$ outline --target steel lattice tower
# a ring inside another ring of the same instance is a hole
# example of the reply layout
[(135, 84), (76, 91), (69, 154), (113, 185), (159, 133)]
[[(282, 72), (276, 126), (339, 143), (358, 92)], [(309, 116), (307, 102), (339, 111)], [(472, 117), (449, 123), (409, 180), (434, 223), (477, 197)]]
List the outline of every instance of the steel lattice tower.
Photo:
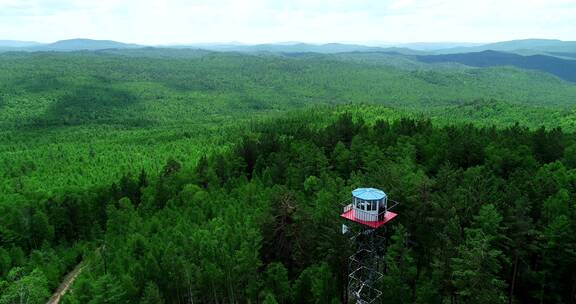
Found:
[[(383, 277), (384, 269), (383, 257), (385, 248), (385, 239), (383, 235), (385, 231), (385, 224), (397, 216), (397, 214), (388, 210), (394, 208), (398, 203), (388, 199), (386, 194), (380, 190), (372, 188), (360, 188), (353, 191), (352, 202), (344, 205), (341, 217), (354, 223), (350, 226), (343, 225), (343, 233), (349, 236), (354, 245), (355, 252), (348, 258), (348, 284), (347, 297), (349, 303), (364, 304), (376, 303), (383, 293), (378, 288), (379, 280)], [(388, 207), (388, 201), (393, 202), (392, 206)]]

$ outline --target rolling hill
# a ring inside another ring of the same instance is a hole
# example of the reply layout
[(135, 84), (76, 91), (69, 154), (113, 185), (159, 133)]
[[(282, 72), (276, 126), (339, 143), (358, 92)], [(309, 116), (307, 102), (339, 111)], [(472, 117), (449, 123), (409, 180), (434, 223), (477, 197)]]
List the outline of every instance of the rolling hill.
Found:
[[(365, 62), (339, 58), (334, 55), (316, 55), (297, 57), (225, 53), (166, 51), (189, 57), (159, 57), (158, 49), (116, 50), (111, 51), (59, 53), (15, 53), (0, 55), (0, 93), (0, 121), (5, 125), (39, 124), (44, 125), (74, 125), (90, 123), (104, 123), (139, 124), (190, 121), (240, 113), (275, 111), (320, 104), (371, 103), (421, 110), (432, 107), (444, 106), (480, 99), (497, 99), (520, 105), (575, 107), (576, 85), (545, 74), (505, 67), (493, 67), (478, 69), (435, 69), (433, 65), (422, 64), (427, 68), (405, 68), (378, 63), (367, 57)], [(131, 56), (117, 56), (125, 51)], [(150, 57), (142, 56), (149, 51)]]
[(23, 41), (4, 40), (0, 40), (0, 52), (32, 52), (55, 51), (61, 51), (65, 52), (74, 51), (92, 51), (108, 49), (134, 49), (144, 47), (140, 45), (124, 43), (110, 40), (77, 39), (69, 39), (67, 40), (62, 40), (47, 44), (43, 43)]
[(386, 52), (395, 50), (403, 54), (448, 54), (478, 52), (489, 50), (531, 55), (536, 54), (546, 54), (556, 56), (556, 53), (572, 54), (576, 53), (576, 42), (544, 39), (526, 39), (524, 40), (515, 40), (484, 44), (479, 43), (433, 42), (411, 43), (373, 43), (361, 44), (339, 43), (315, 44), (295, 42), (251, 45), (247, 44), (233, 43), (198, 44), (171, 46), (165, 46), (169, 48), (197, 48), (215, 51), (254, 52), (289, 53), (299, 53), (306, 52), (330, 54), (352, 52)]
[(525, 56), (509, 53), (493, 51), (483, 51), (481, 52), (454, 54), (415, 56), (419, 60), (427, 63), (450, 62), (455, 62), (470, 66), (479, 67), (508, 66), (512, 66), (524, 69), (536, 70), (552, 74), (567, 81), (576, 82), (576, 61), (572, 60), (565, 60), (551, 56), (539, 55)]
[(6, 40), (0, 40), (0, 48), (17, 48), (30, 47), (37, 46), (41, 45), (41, 43), (30, 41), (7, 40)]
[[(93, 155), (86, 133), (97, 134), (108, 151), (116, 151), (112, 159), (107, 151), (94, 152), (106, 158), (83, 159), (86, 163), (70, 159), (57, 178), (52, 174), (50, 181), (42, 178), (52, 167), (35, 168), (23, 182), (30, 188), (56, 189), (64, 185), (96, 184), (122, 171), (102, 172), (93, 176), (79, 176), (86, 166), (98, 167), (105, 163), (115, 167), (118, 162), (129, 168), (146, 163), (146, 167), (156, 170), (164, 160), (163, 153), (174, 148), (171, 140), (186, 142), (195, 141), (209, 149), (225, 126), (238, 126), (250, 119), (280, 115), (292, 110), (339, 105), (378, 105), (398, 112), (426, 115), (448, 122), (467, 121), (508, 125), (516, 121), (533, 128), (542, 125), (575, 129), (576, 85), (549, 74), (512, 67), (491, 67), (479, 68), (453, 63), (431, 64), (396, 54), (358, 52), (333, 54), (303, 53), (300, 57), (269, 53), (263, 54), (227, 53), (185, 49), (140, 48), (69, 52), (15, 52), (0, 54), (0, 142), (0, 151), (19, 151), (21, 146), (31, 147), (18, 155), (7, 153), (0, 157), (0, 163), (7, 164), (14, 160), (49, 159), (52, 154), (43, 154), (37, 149), (39, 133), (48, 141), (67, 143), (63, 156), (80, 154)], [(17, 176), (28, 167), (5, 165), (4, 176)], [(190, 151), (183, 148), (176, 154), (183, 159), (196, 159), (203, 150)], [(0, 191), (15, 187), (15, 178), (7, 178), (0, 185)], [(119, 143), (125, 140), (135, 143), (128, 149)], [(133, 162), (135, 150), (141, 162)]]
[[(351, 247), (339, 230), (338, 204), (358, 184), (375, 185), (402, 202), (383, 261), (400, 267), (387, 267), (382, 298), (409, 303), (440, 303), (470, 291), (470, 272), (483, 271), (480, 278), (495, 285), (474, 291), (475, 303), (504, 303), (506, 293), (513, 303), (569, 303), (572, 296), (576, 213), (571, 206), (576, 184), (576, 136), (565, 129), (576, 130), (576, 85), (549, 74), (509, 65), (527, 58), (508, 53), (462, 54), (471, 66), (454, 62), (457, 58), (430, 57), (430, 63), (394, 51), (357, 51), (323, 54), (306, 51), (231, 53), (189, 49), (135, 48), (110, 41), (64, 41), (51, 46), (56, 51), (0, 53), (0, 303), (16, 303), (30, 293), (29, 303), (43, 303), (61, 280), (82, 272), (62, 301), (72, 303), (342, 303), (349, 278), (344, 271)], [(509, 292), (504, 280), (517, 275), (516, 292)], [(546, 293), (531, 292), (546, 283)]]
[(492, 43), (469, 47), (463, 47), (449, 48), (436, 51), (437, 53), (444, 54), (479, 52), (490, 50), (495, 51), (522, 53), (552, 53), (557, 52), (572, 53), (576, 53), (576, 41), (566, 41), (546, 39), (526, 39), (522, 40), (515, 40)]
[(109, 40), (82, 39), (78, 38), (58, 41), (53, 43), (46, 44), (24, 41), (0, 40), (0, 52), (13, 51), (70, 51), (116, 49), (130, 49), (146, 47), (151, 47), (165, 49), (199, 49), (211, 51), (226, 52), (259, 53), (309, 53), (332, 54), (355, 52), (396, 52), (402, 54), (420, 55), (441, 54), (449, 54), (479, 52), (489, 50), (527, 55), (543, 54), (568, 59), (574, 58), (576, 53), (576, 42), (544, 39), (530, 39), (506, 41), (486, 44), (472, 43), (441, 42), (403, 43), (368, 43), (364, 44), (358, 43), (332, 43), (320, 44), (296, 42), (291, 42), (260, 44), (245, 44), (232, 42), (228, 43), (205, 43), (155, 46), (132, 44)]
[(264, 53), (262, 52), (275, 53), (310, 53), (331, 54), (351, 52), (396, 52), (406, 54), (426, 54), (425, 52), (412, 49), (405, 47), (382, 47), (353, 44), (334, 43), (322, 44), (296, 43), (279, 43), (277, 44), (262, 44), (254, 45), (232, 44), (195, 44), (183, 46), (172, 46), (172, 48), (191, 48), (222, 52)]
[(109, 40), (76, 39), (71, 39), (67, 40), (62, 40), (49, 44), (35, 47), (31, 50), (46, 51), (68, 51), (91, 50), (114, 49), (138, 48), (143, 47), (135, 44), (130, 44)]

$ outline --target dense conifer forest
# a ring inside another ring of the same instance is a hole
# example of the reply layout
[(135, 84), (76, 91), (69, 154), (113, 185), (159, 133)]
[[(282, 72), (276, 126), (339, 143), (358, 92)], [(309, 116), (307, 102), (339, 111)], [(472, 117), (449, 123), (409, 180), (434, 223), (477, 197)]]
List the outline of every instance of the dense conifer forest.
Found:
[(548, 74), (509, 67), (474, 68), (455, 64), (428, 64), (382, 53), (298, 54), (247, 54), (184, 50), (139, 49), (60, 53), (0, 53), (0, 303), (44, 303), (67, 274), (80, 264), (80, 273), (61, 303), (340, 303), (346, 299), (347, 259), (352, 251), (351, 242), (341, 233), (340, 202), (350, 198), (351, 189), (367, 185), (383, 189), (397, 202), (399, 216), (386, 229), (385, 273), (380, 288), (387, 303), (576, 303), (576, 138), (575, 85)]
[[(385, 259), (390, 266), (381, 284), (387, 300), (396, 303), (441, 303), (449, 300), (461, 303), (505, 303), (510, 300), (525, 303), (572, 303), (575, 285), (576, 207), (572, 199), (576, 191), (576, 141), (573, 134), (557, 130), (530, 130), (519, 125), (501, 129), (469, 125), (437, 126), (426, 120), (402, 119), (390, 122), (380, 120), (371, 125), (345, 114), (327, 128), (308, 128), (306, 119), (295, 118), (257, 125), (255, 135), (245, 138), (228, 151), (201, 158), (195, 167), (186, 169), (177, 160), (169, 160), (154, 179), (144, 170), (138, 175), (126, 175), (108, 187), (54, 196), (39, 203), (15, 202), (2, 211), (2, 301), (8, 303), (25, 287), (31, 300), (45, 297), (59, 277), (83, 256), (89, 263), (64, 303), (190, 303), (256, 302), (269, 303), (337, 303), (344, 297), (346, 254), (351, 248), (339, 230), (338, 204), (353, 187), (367, 184), (379, 186), (400, 202), (399, 217), (388, 233), (389, 245)], [(31, 217), (27, 226), (21, 219)]]

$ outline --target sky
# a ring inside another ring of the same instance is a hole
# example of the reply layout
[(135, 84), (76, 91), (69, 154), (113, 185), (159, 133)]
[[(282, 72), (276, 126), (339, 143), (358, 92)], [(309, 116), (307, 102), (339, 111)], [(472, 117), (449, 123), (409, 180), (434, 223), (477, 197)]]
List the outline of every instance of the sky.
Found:
[(264, 43), (298, 41), (315, 43), (338, 42), (360, 42), (364, 43), (389, 42), (397, 43), (414, 42), (491, 42), (516, 39), (537, 38), (576, 40), (576, 0), (295, 0), (291, 1), (269, 0), (25, 0), (0, 0), (0, 40), (22, 40), (46, 42), (75, 38), (106, 39), (153, 45), (223, 42)]

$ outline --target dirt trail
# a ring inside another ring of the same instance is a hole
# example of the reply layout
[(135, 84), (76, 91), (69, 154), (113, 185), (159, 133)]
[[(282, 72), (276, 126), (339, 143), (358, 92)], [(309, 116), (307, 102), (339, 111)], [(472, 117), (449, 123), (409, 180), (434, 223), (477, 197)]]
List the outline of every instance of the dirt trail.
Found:
[(67, 292), (74, 281), (81, 272), (84, 267), (84, 263), (81, 262), (69, 273), (65, 276), (63, 280), (57, 289), (53, 294), (46, 304), (58, 304), (63, 296)]

